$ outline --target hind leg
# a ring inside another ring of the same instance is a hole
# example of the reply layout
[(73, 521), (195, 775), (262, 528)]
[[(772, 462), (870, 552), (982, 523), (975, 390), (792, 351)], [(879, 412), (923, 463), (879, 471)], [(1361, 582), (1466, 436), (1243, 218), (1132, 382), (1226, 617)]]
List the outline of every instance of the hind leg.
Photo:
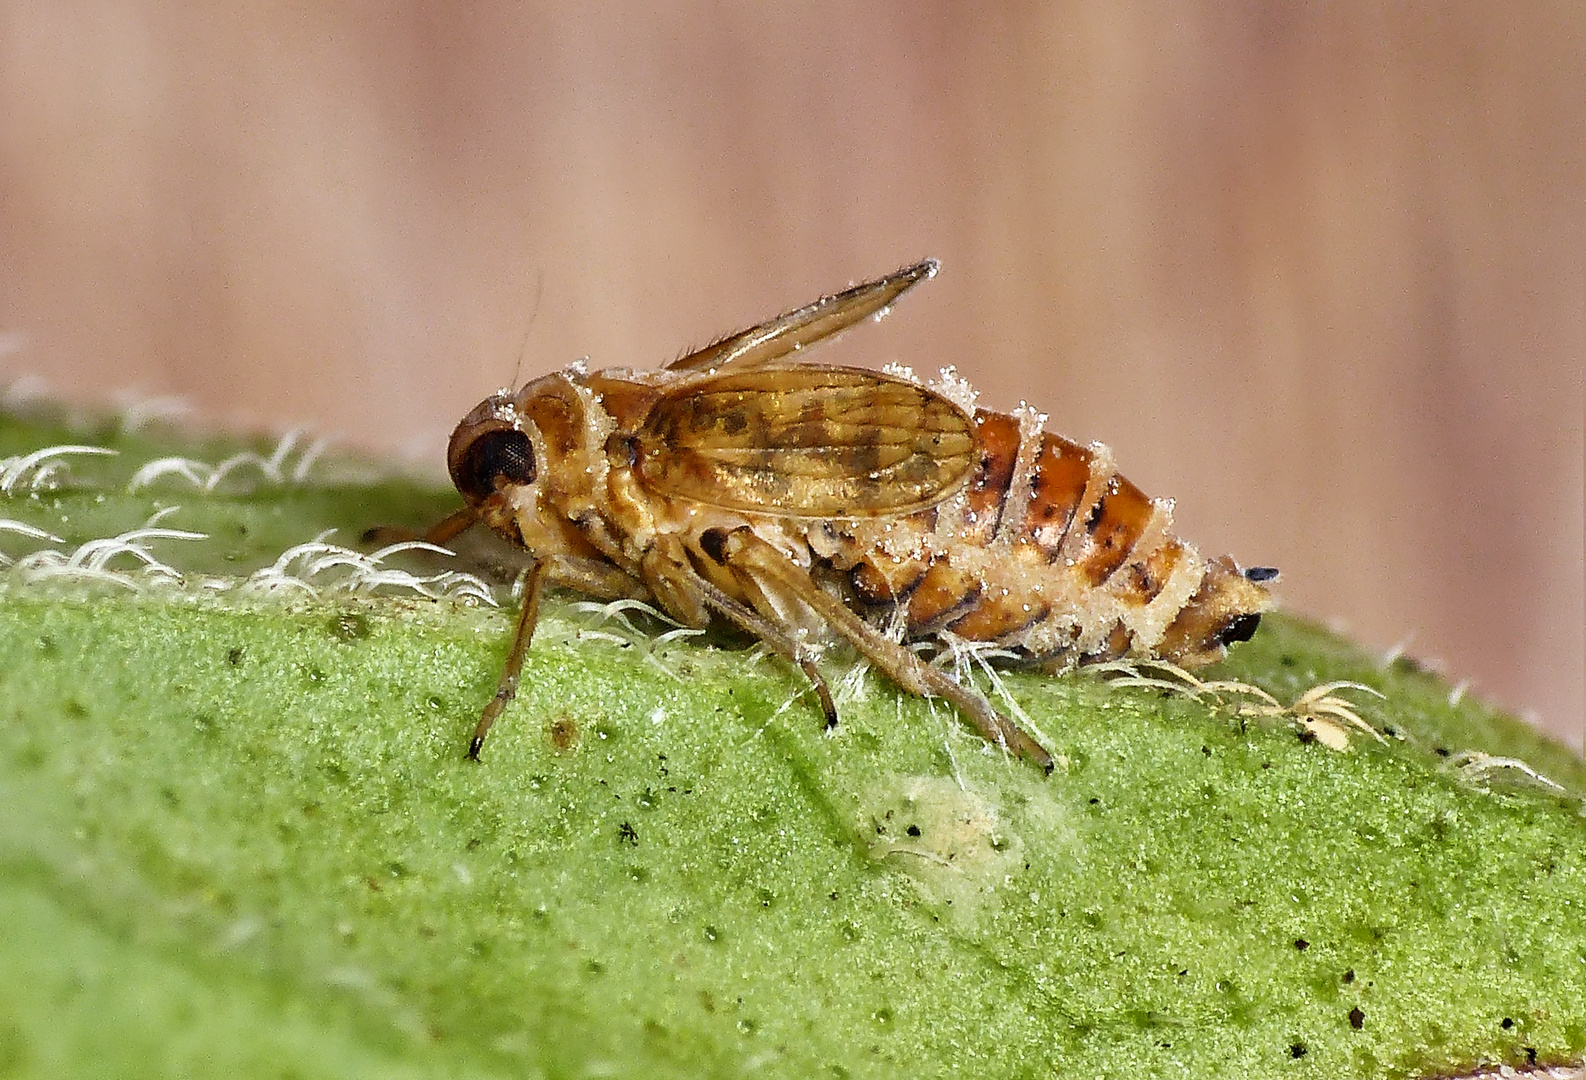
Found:
[(805, 571), (746, 527), (730, 532), (720, 543), (721, 563), (753, 578), (764, 592), (791, 596), (809, 608), (905, 690), (919, 696), (944, 698), (954, 704), (984, 738), (1033, 761), (1049, 773), (1052, 768), (1052, 756), (1018, 725), (997, 713), (983, 696), (923, 661), (911, 651), (879, 633), (836, 598), (822, 590)]

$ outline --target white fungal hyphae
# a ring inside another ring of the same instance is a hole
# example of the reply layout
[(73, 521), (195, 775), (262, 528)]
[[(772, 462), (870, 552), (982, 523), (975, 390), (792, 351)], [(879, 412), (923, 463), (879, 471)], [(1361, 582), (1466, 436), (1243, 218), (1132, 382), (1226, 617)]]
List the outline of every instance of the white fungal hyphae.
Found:
[(1219, 708), (1228, 706), (1235, 715), (1289, 720), (1321, 744), (1338, 751), (1349, 749), (1348, 735), (1351, 730), (1367, 734), (1379, 742), (1387, 742), (1378, 730), (1359, 715), (1360, 705), (1340, 695), (1345, 691), (1361, 692), (1381, 699), (1383, 695), (1373, 688), (1357, 682), (1333, 681), (1312, 686), (1285, 705), (1262, 688), (1234, 680), (1202, 680), (1173, 663), (1159, 660), (1125, 660), (1099, 665), (1095, 670), (1114, 686), (1142, 688), (1181, 696)]
[(445, 571), (430, 575), (420, 575), (384, 564), (387, 559), (400, 553), (414, 551), (451, 556), (449, 549), (421, 541), (407, 541), (388, 545), (370, 554), (328, 543), (329, 530), (312, 541), (293, 546), (282, 553), (271, 566), (256, 571), (239, 586), (245, 591), (266, 593), (284, 591), (316, 595), (335, 593), (376, 594), (409, 593), (431, 599), (457, 600), (496, 606), (496, 601), (489, 585), (477, 576), (461, 571)]
[(139, 468), (129, 480), (127, 487), (128, 493), (137, 493), (162, 481), (178, 480), (208, 494), (239, 477), (246, 490), (260, 482), (276, 486), (301, 485), (307, 481), (310, 471), (332, 442), (328, 437), (322, 437), (309, 443), (293, 462), (290, 456), (304, 437), (300, 431), (293, 431), (284, 436), (268, 456), (246, 451), (232, 455), (215, 464), (178, 456), (163, 457), (149, 461)]
[(61, 486), (65, 481), (69, 458), (76, 456), (113, 456), (118, 452), (104, 447), (85, 445), (57, 445), (34, 451), (28, 454), (0, 459), (0, 493), (8, 496), (24, 492), (36, 492)]
[[(142, 527), (113, 536), (86, 541), (70, 551), (46, 549), (16, 559), (6, 570), (12, 580), (29, 584), (49, 582), (94, 583), (112, 584), (136, 591), (151, 585), (180, 585), (185, 578), (179, 570), (156, 556), (150, 545), (157, 540), (204, 540), (206, 534), (164, 527), (160, 523), (178, 510), (175, 506), (156, 511)], [(118, 559), (121, 566), (111, 566)]]

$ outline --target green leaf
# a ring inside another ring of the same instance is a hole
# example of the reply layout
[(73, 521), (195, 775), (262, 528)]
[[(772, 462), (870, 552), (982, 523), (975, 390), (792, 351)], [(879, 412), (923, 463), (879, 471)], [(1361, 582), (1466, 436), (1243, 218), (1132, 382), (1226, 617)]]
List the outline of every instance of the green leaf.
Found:
[[(1383, 664), (1311, 624), (1275, 617), (1214, 676), (1259, 686), (1284, 705), (1326, 681), (1357, 680), (1385, 696), (1342, 693), (1388, 740), (1354, 736), (1343, 753), (1306, 736), (1291, 718), (1238, 715), (1239, 693), (1196, 701), (1170, 690), (1004, 672), (1000, 678), (1060, 759), (1051, 777), (991, 749), (941, 705), (907, 697), (839, 652), (826, 659), (844, 721), (830, 736), (799, 673), (728, 638), (658, 641), (666, 624), (565, 599), (549, 605), (519, 694), (476, 765), (462, 753), (506, 653), (512, 616), (435, 575), (478, 568), (398, 553), (380, 564), (412, 575), (381, 586), (356, 567), (289, 565), (312, 589), (253, 575), (330, 528), (349, 547), (368, 524), (422, 526), (456, 506), (454, 495), (343, 460), (316, 462), (294, 481), (295, 446), (274, 478), (244, 462), (211, 490), (172, 472), (127, 492), (139, 469), (173, 453), (214, 465), (243, 446), (14, 417), (0, 422), (0, 458), (68, 442), (117, 448), (0, 496), (0, 518), (59, 539), (1, 530), (0, 727), (0, 1075), (824, 1077), (1128, 1075), (1391, 1076), (1494, 1064), (1578, 1062), (1586, 1050), (1586, 766), (1568, 751), (1404, 662)], [(132, 540), (181, 580), (112, 547), (100, 569), (126, 579), (85, 580), (84, 544), (133, 531), (173, 505), (154, 527), (207, 534)], [(446, 601), (400, 586), (427, 577)]]

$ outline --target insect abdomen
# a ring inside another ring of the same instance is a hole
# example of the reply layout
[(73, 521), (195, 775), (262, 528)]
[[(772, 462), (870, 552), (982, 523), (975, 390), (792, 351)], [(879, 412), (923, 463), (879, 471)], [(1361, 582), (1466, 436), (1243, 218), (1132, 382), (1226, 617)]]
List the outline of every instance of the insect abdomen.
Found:
[(874, 525), (859, 524), (851, 533), (851, 582), (859, 601), (901, 611), (907, 637), (916, 640), (944, 634), (1011, 647), (1034, 659), (1071, 663), (1147, 654), (1192, 664), (1218, 658), (1226, 641), (1246, 638), (1269, 601), (1265, 588), (1245, 580), (1229, 558), (1209, 562), (1171, 532), (1171, 502), (1151, 499), (1115, 470), (1106, 446), (1085, 447), (1039, 428), (1037, 417), (977, 410), (974, 420), (982, 453), (967, 486), (959, 494), (890, 528), (916, 530), (912, 552), (895, 535), (879, 538)]

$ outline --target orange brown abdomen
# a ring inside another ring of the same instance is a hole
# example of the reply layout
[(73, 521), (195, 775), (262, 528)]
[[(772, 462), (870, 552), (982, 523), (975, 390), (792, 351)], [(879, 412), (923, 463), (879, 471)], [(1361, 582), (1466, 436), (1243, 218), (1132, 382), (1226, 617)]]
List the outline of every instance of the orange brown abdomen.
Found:
[(929, 509), (891, 520), (834, 523), (811, 546), (847, 575), (855, 600), (875, 614), (899, 612), (909, 641), (949, 635), (1009, 648), (1032, 660), (1059, 666), (1125, 657), (1157, 657), (1189, 666), (1219, 659), (1227, 643), (1248, 638), (1271, 599), (1260, 583), (1272, 572), (1252, 570), (1248, 579), (1229, 557), (1207, 560), (1171, 532), (1171, 502), (1151, 499), (1113, 468), (1110, 451), (1098, 444), (1087, 448), (1040, 428), (1040, 417), (1027, 411), (1014, 415), (978, 410), (973, 415), (981, 455), (965, 489)]

